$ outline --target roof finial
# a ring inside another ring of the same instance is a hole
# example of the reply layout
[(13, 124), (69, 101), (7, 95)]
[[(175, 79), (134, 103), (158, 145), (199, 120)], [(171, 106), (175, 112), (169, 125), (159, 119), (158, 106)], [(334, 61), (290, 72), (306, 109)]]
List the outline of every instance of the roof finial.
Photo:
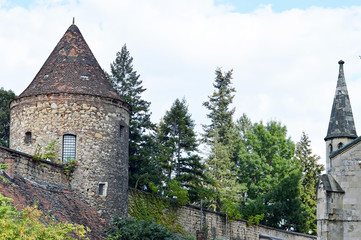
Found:
[(75, 22), (75, 17), (73, 17), (73, 21), (72, 23), (74, 26)]

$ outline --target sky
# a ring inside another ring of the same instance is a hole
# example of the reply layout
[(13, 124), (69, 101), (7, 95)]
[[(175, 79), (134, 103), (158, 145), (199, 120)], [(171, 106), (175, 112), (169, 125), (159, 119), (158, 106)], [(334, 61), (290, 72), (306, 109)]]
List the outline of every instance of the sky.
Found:
[(234, 99), (235, 121), (244, 113), (254, 122), (275, 120), (280, 122), (288, 128), (288, 135), (295, 142), (299, 141), (303, 131), (309, 135), (313, 152), (321, 156), (321, 164), (325, 158), (325, 139), (338, 75), (338, 60), (345, 60), (345, 74), (357, 129), (361, 131), (361, 80), (361, 6), (357, 1), (311, 0), (290, 1), (240, 0), (62, 0), (0, 0), (0, 87), (20, 94), (30, 83), (75, 17), (75, 21), (102, 68), (107, 72), (117, 53), (125, 43), (133, 59), (134, 68), (140, 75), (146, 89), (142, 98), (151, 102), (152, 121), (158, 122), (176, 99), (186, 98), (190, 112), (196, 124), (198, 133), (202, 133), (201, 124), (210, 123), (206, 117), (208, 111), (201, 105), (212, 94), (216, 68), (220, 67), (225, 72), (233, 69), (233, 85), (237, 91)]

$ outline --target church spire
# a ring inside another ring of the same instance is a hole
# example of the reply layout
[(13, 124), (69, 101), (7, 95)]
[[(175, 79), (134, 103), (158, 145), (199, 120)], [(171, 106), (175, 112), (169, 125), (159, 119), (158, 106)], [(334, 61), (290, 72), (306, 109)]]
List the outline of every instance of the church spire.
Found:
[(325, 140), (336, 138), (356, 138), (357, 136), (353, 116), (351, 105), (346, 85), (343, 67), (344, 61), (340, 60), (339, 62), (339, 73), (335, 95), (331, 113), (327, 135), (325, 138)]

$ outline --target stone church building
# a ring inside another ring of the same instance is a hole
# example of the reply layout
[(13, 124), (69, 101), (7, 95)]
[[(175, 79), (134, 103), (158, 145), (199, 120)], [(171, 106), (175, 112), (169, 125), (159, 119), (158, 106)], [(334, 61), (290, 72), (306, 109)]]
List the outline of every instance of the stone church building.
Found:
[(353, 116), (349, 95), (348, 94), (343, 67), (344, 63), (341, 59), (339, 62), (339, 73), (336, 90), (332, 107), (328, 130), (325, 138), (326, 146), (326, 174), (322, 175), (318, 188), (317, 199), (317, 219), (318, 239), (323, 240), (357, 240), (361, 239), (361, 143), (361, 137), (357, 137)]

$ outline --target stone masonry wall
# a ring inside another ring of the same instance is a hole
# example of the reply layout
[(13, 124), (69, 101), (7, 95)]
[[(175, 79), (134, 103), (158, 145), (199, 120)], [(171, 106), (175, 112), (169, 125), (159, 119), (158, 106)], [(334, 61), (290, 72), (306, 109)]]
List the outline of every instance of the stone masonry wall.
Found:
[[(78, 165), (73, 174), (70, 184), (72, 189), (83, 195), (92, 206), (105, 218), (110, 218), (112, 214), (124, 215), (127, 211), (128, 165), (128, 144), (129, 106), (122, 101), (87, 95), (71, 94), (50, 94), (17, 99), (11, 103), (10, 147), (32, 155), (37, 144), (46, 146), (53, 140), (57, 140), (60, 144), (58, 151), (58, 161), (61, 162), (62, 156), (62, 140), (64, 134), (71, 134), (76, 136), (76, 157)], [(31, 133), (31, 143), (25, 141), (27, 132)], [(104, 195), (99, 194), (100, 184), (104, 187)]]
[[(198, 207), (188, 205), (177, 208), (177, 221), (186, 233), (194, 235), (199, 231), (207, 229), (207, 239), (213, 239), (246, 240), (270, 239), (269, 237), (279, 240), (314, 240), (318, 237), (309, 235), (285, 231), (261, 225), (257, 226), (247, 226), (247, 221), (240, 219), (232, 221), (227, 221), (227, 228), (226, 225), (226, 220), (225, 215), (215, 212), (206, 210), (202, 210)], [(133, 201), (132, 199), (138, 195), (129, 194), (129, 202)], [(138, 194), (150, 194), (148, 193), (142, 193), (141, 191), (137, 191)], [(260, 236), (264, 236), (264, 238), (260, 238)], [(203, 220), (201, 225), (201, 219)]]
[(222, 239), (241, 240), (256, 240), (260, 239), (260, 235), (286, 240), (306, 240), (317, 239), (317, 237), (304, 234), (284, 231), (260, 225), (258, 226), (248, 226), (245, 220), (228, 221), (227, 226), (227, 233), (226, 230), (226, 219), (224, 215), (215, 212), (204, 210), (201, 213), (200, 208), (192, 206), (184, 206), (179, 209), (179, 216), (178, 218), (181, 225), (187, 233), (195, 233), (200, 230), (200, 225), (201, 215), (203, 216), (203, 221), (202, 226), (207, 226), (208, 232), (208, 239), (218, 238)]
[(361, 204), (360, 200), (361, 192), (361, 140), (343, 149), (336, 155), (330, 159), (330, 169), (326, 172), (331, 175), (345, 193), (340, 194), (331, 192), (322, 193), (319, 188), (318, 201), (318, 234), (320, 240), (327, 239), (341, 239), (354, 240), (361, 239)]
[(9, 168), (5, 171), (10, 178), (14, 178), (15, 175), (21, 176), (30, 180), (35, 181), (41, 183), (49, 183), (69, 187), (69, 183), (68, 179), (64, 173), (62, 166), (49, 162), (40, 160), (36, 161), (32, 160), (32, 156), (18, 152), (14, 150), (3, 147), (0, 147), (0, 164), (7, 164)]

